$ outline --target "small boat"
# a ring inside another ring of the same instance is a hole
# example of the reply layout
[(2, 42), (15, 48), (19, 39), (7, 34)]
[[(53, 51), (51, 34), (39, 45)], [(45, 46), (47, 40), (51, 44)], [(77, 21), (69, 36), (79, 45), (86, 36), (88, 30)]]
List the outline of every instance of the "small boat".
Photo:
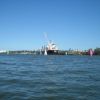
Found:
[(89, 49), (89, 55), (92, 56), (93, 56), (93, 52), (94, 53), (92, 49)]
[(47, 50), (45, 48), (44, 55), (47, 55)]

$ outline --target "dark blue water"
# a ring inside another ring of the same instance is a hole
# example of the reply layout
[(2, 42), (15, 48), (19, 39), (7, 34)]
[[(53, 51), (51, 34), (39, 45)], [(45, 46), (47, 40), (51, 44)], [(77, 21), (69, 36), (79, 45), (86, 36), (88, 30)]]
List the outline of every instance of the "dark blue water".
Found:
[(100, 100), (100, 56), (94, 56), (93, 57), (87, 56), (42, 56), (24, 55), (0, 55), (0, 100)]

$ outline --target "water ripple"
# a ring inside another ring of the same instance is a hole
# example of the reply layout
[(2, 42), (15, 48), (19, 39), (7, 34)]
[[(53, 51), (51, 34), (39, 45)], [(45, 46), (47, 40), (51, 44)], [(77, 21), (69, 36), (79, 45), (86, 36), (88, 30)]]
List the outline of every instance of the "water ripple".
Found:
[(100, 57), (96, 56), (91, 57), (87, 56), (42, 56), (24, 55), (7, 55), (3, 56), (0, 56), (0, 100), (99, 100), (100, 98), (100, 61)]

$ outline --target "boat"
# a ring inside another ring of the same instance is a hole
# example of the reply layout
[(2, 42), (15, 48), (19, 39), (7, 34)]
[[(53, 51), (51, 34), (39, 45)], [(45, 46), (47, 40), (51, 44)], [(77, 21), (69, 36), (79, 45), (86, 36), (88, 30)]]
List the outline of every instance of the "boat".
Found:
[(49, 41), (47, 47), (46, 45), (47, 54), (50, 55), (57, 55), (58, 53), (58, 47), (55, 45), (57, 44), (55, 44), (51, 41)]
[(90, 50), (88, 51), (90, 56), (93, 56), (93, 52), (94, 53), (92, 49), (88, 49)]
[(47, 51), (45, 47), (44, 55), (47, 55)]
[(45, 46), (46, 45), (42, 46), (41, 52), (42, 50), (42, 54), (47, 55), (65, 55), (65, 52), (62, 51), (58, 49), (57, 45), (53, 42), (51, 40), (47, 42), (49, 43)]

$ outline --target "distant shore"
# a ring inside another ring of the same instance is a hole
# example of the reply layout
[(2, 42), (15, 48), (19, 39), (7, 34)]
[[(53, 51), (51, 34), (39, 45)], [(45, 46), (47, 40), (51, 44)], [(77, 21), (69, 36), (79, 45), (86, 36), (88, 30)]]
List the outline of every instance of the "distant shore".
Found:
[[(29, 54), (36, 55), (40, 55), (40, 50), (13, 50), (5, 51), (7, 50), (2, 50), (1, 52), (0, 50), (0, 54)], [(82, 51), (70, 49), (68, 50), (59, 50), (59, 52), (61, 52), (65, 54), (66, 55), (89, 55), (89, 53), (88, 53), (90, 49)], [(97, 48), (93, 50), (93, 55), (100, 55), (100, 48)]]

